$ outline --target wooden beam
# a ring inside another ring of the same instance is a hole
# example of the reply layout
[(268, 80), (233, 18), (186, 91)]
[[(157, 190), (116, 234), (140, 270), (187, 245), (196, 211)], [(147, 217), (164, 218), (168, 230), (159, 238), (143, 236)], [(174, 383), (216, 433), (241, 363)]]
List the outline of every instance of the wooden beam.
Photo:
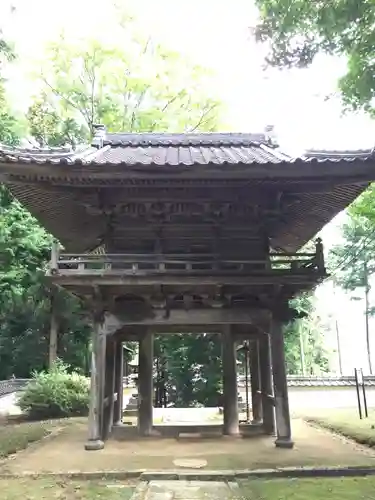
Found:
[(182, 310), (176, 309), (170, 310), (168, 316), (165, 310), (160, 310), (156, 309), (149, 311), (147, 317), (141, 318), (137, 317), (133, 318), (125, 313), (123, 318), (117, 317), (116, 320), (122, 327), (134, 325), (154, 326), (183, 325), (205, 325), (209, 324), (213, 325), (234, 324), (255, 324), (260, 321), (264, 321), (268, 316), (268, 312), (257, 309), (250, 310), (246, 308), (242, 309), (238, 308), (228, 309), (200, 309)]
[(199, 276), (169, 275), (165, 274), (159, 276), (141, 275), (129, 275), (123, 276), (101, 271), (95, 274), (89, 271), (78, 275), (73, 273), (71, 274), (52, 276), (50, 278), (55, 285), (75, 287), (91, 287), (98, 285), (104, 288), (108, 286), (121, 288), (128, 287), (153, 287), (162, 285), (168, 287), (173, 287), (177, 290), (185, 291), (187, 287), (201, 288), (221, 285), (230, 286), (261, 286), (268, 285), (273, 286), (277, 285), (312, 286), (323, 280), (326, 276), (317, 272), (313, 273), (297, 275), (289, 274), (274, 274), (254, 276), (237, 276), (225, 275), (211, 276), (205, 275)]
[(88, 440), (85, 446), (85, 450), (99, 450), (103, 448), (104, 444), (102, 438), (102, 423), (104, 403), (104, 368), (105, 346), (106, 333), (100, 318), (94, 318), (94, 326), (92, 336), (91, 369), (91, 381), (90, 392)]
[(49, 348), (49, 367), (51, 368), (55, 362), (57, 358), (58, 336), (59, 325), (58, 318), (57, 304), (56, 295), (57, 292), (54, 288), (51, 293), (50, 300), (50, 325)]

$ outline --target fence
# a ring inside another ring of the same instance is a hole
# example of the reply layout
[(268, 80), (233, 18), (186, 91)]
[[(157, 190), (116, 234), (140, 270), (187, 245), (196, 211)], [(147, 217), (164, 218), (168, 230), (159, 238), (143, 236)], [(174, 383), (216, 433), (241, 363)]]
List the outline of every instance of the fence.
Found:
[(8, 379), (10, 380), (6, 380), (0, 381), (0, 397), (23, 389), (29, 381), (29, 379)]

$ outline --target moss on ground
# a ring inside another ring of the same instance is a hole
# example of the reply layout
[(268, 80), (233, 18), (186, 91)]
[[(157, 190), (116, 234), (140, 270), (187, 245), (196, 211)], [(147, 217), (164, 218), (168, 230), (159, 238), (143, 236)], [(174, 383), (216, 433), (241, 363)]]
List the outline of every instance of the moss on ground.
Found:
[(250, 480), (240, 482), (241, 499), (246, 500), (320, 500), (324, 499), (335, 500), (373, 500), (375, 489), (375, 477), (370, 476), (361, 478), (324, 478), (302, 479), (282, 479), (263, 481), (265, 480)]
[(55, 499), (78, 500), (94, 500), (98, 499), (105, 500), (129, 500), (135, 487), (125, 482), (113, 481), (74, 481), (66, 479), (46, 478), (19, 478), (17, 479), (0, 479), (1, 500), (18, 500), (23, 498), (30, 499), (46, 500)]
[(368, 418), (360, 419), (357, 410), (331, 410), (318, 413), (304, 418), (309, 422), (317, 424), (329, 430), (333, 431), (351, 439), (361, 444), (371, 447), (375, 447), (375, 410), (370, 410)]
[(0, 459), (3, 459), (26, 448), (32, 443), (39, 441), (49, 435), (53, 432), (73, 425), (82, 421), (82, 418), (72, 418), (41, 421), (28, 421), (21, 418), (17, 419), (13, 418), (5, 421), (0, 424)]

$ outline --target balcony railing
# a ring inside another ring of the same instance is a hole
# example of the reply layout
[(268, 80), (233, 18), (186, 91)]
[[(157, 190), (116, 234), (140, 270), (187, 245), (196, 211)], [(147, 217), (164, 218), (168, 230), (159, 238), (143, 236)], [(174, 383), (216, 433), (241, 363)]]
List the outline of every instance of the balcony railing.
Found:
[(324, 260), (321, 241), (318, 239), (314, 253), (271, 253), (267, 259), (229, 259), (213, 254), (84, 254), (59, 254), (57, 247), (53, 249), (50, 266), (50, 275), (131, 275), (166, 274), (199, 275), (245, 275), (278, 273), (285, 274), (304, 274), (315, 272), (325, 274)]

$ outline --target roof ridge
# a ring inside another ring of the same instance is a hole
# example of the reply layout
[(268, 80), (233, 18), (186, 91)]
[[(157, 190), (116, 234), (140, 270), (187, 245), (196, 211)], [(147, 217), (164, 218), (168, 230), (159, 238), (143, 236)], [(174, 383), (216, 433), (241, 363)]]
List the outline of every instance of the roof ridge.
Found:
[(103, 138), (103, 128), (98, 129), (98, 138), (94, 137), (93, 145), (98, 142), (99, 136), (103, 142), (103, 145), (135, 147), (142, 146), (165, 146), (247, 146), (264, 144), (273, 147), (272, 141), (265, 132), (256, 134), (241, 132), (206, 132), (200, 133), (196, 132), (184, 133), (155, 132), (151, 133), (129, 133), (125, 132), (111, 133), (106, 133)]

